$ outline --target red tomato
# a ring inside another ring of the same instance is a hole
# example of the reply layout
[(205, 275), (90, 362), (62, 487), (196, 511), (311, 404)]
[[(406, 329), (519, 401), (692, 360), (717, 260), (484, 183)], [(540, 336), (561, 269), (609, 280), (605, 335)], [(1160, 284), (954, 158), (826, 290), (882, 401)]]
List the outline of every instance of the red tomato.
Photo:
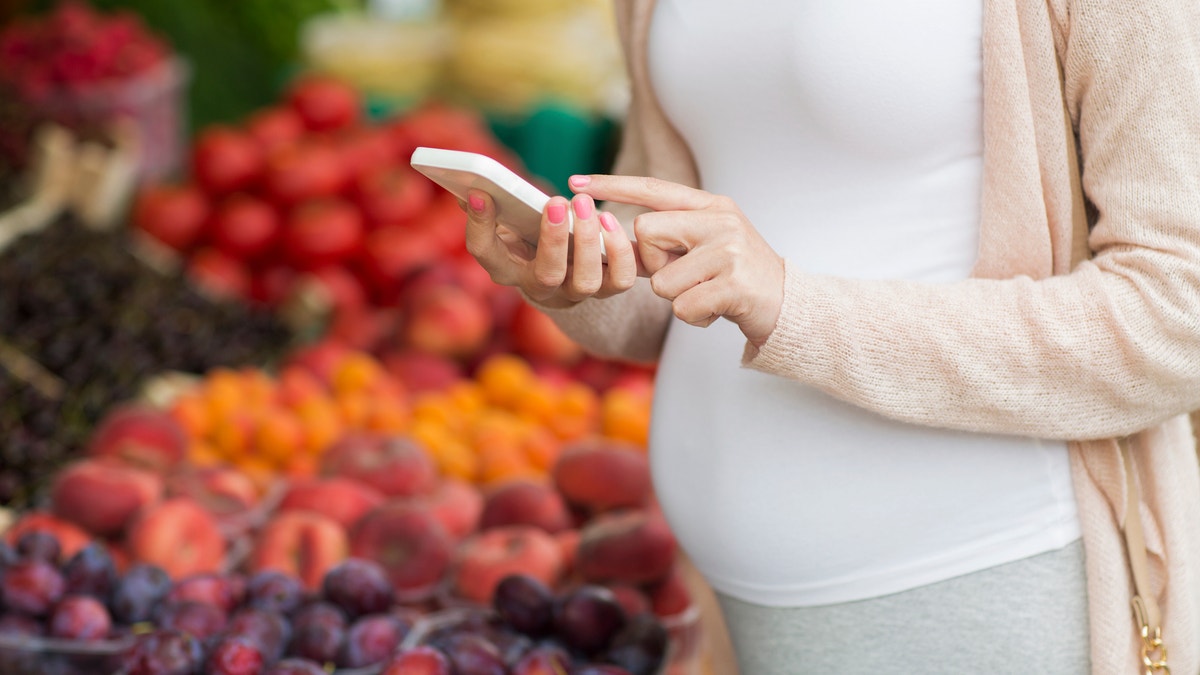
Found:
[(271, 264), (253, 272), (249, 289), (249, 296), (252, 300), (270, 306), (277, 306), (283, 303), (289, 296), (295, 286), (297, 278), (295, 270), (285, 264)]
[(346, 172), (339, 153), (326, 144), (314, 142), (302, 143), (281, 148), (270, 157), (264, 178), (264, 191), (268, 198), (280, 206), (290, 206), (306, 200), (331, 197), (339, 194), (346, 184)]
[[(333, 142), (340, 153), (348, 176), (353, 181), (366, 174), (397, 164), (401, 160), (392, 134), (382, 127), (357, 126), (340, 131)], [(407, 166), (407, 157), (404, 157), (404, 165)]]
[(363, 273), (377, 303), (383, 305), (392, 305), (397, 302), (406, 280), (421, 268), (434, 264), (439, 252), (436, 242), (423, 233), (401, 228), (386, 228), (374, 231), (367, 235), (362, 256)]
[(311, 271), (303, 283), (311, 284), (324, 295), (324, 299), (336, 310), (361, 307), (366, 305), (367, 299), (366, 292), (358, 278), (342, 265), (322, 267)]
[(228, 196), (217, 208), (209, 225), (210, 240), (217, 249), (230, 256), (246, 260), (258, 258), (270, 252), (278, 238), (280, 227), (280, 216), (273, 206), (262, 199), (243, 193)]
[(132, 225), (175, 250), (184, 251), (190, 248), (200, 240), (210, 209), (206, 196), (193, 185), (150, 185), (139, 191), (132, 209)]
[[(355, 201), (362, 211), (368, 228), (377, 228), (403, 225), (423, 214), (433, 198), (435, 185), (431, 181), (406, 165), (383, 166), (363, 175), (356, 181), (353, 192)], [(461, 211), (455, 202), (454, 207)]]
[(208, 194), (221, 195), (252, 187), (261, 177), (264, 165), (264, 154), (256, 141), (246, 132), (221, 126), (207, 128), (198, 136), (193, 148), (191, 168), (196, 181)]
[(311, 270), (338, 263), (357, 254), (363, 245), (363, 227), (361, 215), (353, 205), (341, 199), (332, 198), (305, 202), (292, 211), (288, 218), (283, 237), (284, 252), (287, 259), (298, 269)]
[(318, 132), (331, 131), (348, 127), (357, 122), (359, 118), (361, 102), (358, 92), (346, 82), (331, 76), (316, 74), (311, 74), (302, 77), (292, 84), (287, 93), (287, 99), (290, 106), (299, 114), (307, 129)]
[(204, 291), (219, 298), (232, 299), (246, 299), (249, 294), (251, 280), (249, 271), (240, 261), (228, 256), (213, 248), (207, 248), (197, 251), (190, 259), (187, 270), (189, 277)]
[(264, 151), (269, 153), (279, 148), (298, 141), (305, 132), (303, 121), (293, 109), (281, 106), (263, 108), (252, 114), (246, 122), (246, 130), (259, 144)]

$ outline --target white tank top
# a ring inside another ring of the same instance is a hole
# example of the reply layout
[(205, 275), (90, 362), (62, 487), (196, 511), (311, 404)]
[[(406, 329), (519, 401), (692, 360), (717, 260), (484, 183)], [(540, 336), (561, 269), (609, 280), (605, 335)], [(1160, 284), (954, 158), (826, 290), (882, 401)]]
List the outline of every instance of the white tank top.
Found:
[[(982, 163), (981, 0), (935, 0), (831, 2), (827, 0), (658, 0), (650, 35), (650, 75), (666, 112), (693, 149), (704, 189), (733, 197), (777, 252), (807, 272), (866, 278), (951, 282), (968, 277), (977, 255)], [(750, 602), (775, 606), (803, 606), (851, 601), (896, 592), (1062, 547), (1080, 537), (1065, 442), (1010, 436), (973, 434), (898, 423), (846, 404), (796, 382), (739, 367), (745, 338), (726, 320), (701, 329), (676, 321), (670, 328), (658, 376), (650, 450), (657, 494), (681, 544), (717, 590)]]

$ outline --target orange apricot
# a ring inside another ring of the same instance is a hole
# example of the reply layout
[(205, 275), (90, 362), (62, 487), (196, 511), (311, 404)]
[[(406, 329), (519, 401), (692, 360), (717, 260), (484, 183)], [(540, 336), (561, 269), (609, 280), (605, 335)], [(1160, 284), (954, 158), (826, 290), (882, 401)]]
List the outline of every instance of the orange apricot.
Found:
[(475, 378), (482, 388), (487, 399), (495, 405), (506, 407), (514, 407), (536, 378), (534, 371), (526, 360), (514, 354), (502, 353), (490, 357), (482, 363), (476, 372)]

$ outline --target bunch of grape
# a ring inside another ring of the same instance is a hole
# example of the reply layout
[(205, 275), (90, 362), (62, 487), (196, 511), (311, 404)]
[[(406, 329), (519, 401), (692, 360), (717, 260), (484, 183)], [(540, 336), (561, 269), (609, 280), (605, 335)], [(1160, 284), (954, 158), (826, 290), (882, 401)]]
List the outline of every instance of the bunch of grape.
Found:
[(135, 397), (146, 378), (168, 370), (200, 374), (218, 366), (265, 365), (289, 347), (291, 332), (279, 317), (239, 304), (217, 302), (197, 292), (181, 275), (161, 275), (132, 255), (123, 234), (92, 231), (66, 217), (41, 232), (14, 241), (0, 256), (0, 345), (33, 361), (58, 384), (59, 396), (49, 395), (13, 373), (12, 364), (0, 359), (0, 503), (19, 507), (33, 500), (50, 471), (76, 452), (89, 429), (111, 405)]

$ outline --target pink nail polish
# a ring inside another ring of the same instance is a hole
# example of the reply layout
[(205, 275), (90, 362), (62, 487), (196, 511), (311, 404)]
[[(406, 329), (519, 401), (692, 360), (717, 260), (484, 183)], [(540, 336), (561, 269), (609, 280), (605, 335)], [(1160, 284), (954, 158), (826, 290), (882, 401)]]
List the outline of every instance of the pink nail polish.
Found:
[(590, 196), (584, 195), (574, 198), (573, 205), (575, 214), (577, 218), (586, 219), (592, 217), (594, 210), (594, 202)]
[(478, 212), (482, 212), (484, 208), (484, 200), (479, 196), (475, 195), (471, 195), (468, 200), (469, 206), (473, 211)]
[(558, 202), (550, 204), (547, 208), (547, 216), (550, 223), (557, 225), (562, 224), (566, 218), (566, 204)]
[(599, 216), (601, 224), (605, 231), (614, 232), (618, 230), (619, 226), (615, 218), (611, 213), (603, 212)]
[(585, 175), (574, 175), (569, 178), (569, 185), (578, 188), (587, 186), (590, 182), (590, 177)]

